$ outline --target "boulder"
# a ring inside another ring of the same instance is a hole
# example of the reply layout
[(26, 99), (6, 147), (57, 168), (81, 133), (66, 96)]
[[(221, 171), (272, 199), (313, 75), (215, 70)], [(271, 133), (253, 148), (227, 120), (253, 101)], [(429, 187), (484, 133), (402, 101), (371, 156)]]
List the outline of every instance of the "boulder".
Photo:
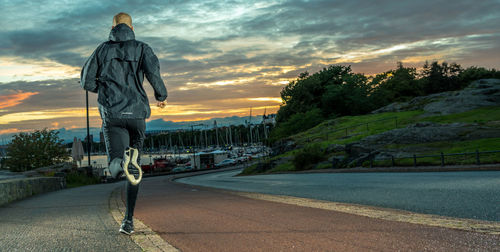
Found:
[(477, 124), (458, 123), (444, 124), (440, 124), (432, 122), (420, 122), (415, 124), (409, 125), (405, 128), (394, 129), (379, 134), (366, 137), (356, 144), (365, 148), (377, 148), (389, 144), (413, 144), (442, 141), (459, 141), (480, 139), (486, 137), (500, 137), (500, 129), (493, 127), (482, 126)]
[(452, 91), (434, 94), (426, 96), (417, 97), (407, 102), (393, 103), (372, 112), (373, 114), (385, 112), (394, 112), (416, 110), (424, 110), (428, 114), (439, 114), (444, 115), (464, 112), (482, 107), (495, 106), (500, 106), (500, 79), (482, 79), (473, 82), (465, 89), (458, 91)]

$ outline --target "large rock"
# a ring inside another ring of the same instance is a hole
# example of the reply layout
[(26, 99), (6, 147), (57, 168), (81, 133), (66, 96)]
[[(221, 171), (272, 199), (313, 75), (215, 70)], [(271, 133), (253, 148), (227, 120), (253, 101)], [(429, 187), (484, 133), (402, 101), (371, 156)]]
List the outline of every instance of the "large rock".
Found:
[(500, 106), (500, 79), (482, 79), (473, 82), (465, 89), (458, 91), (453, 91), (440, 93), (424, 96), (414, 98), (408, 102), (397, 103), (393, 103), (372, 112), (372, 113), (393, 112), (416, 110), (423, 110), (429, 114), (440, 114), (444, 115), (463, 112), (483, 107), (494, 106)]
[(492, 127), (483, 126), (476, 124), (459, 123), (441, 124), (430, 122), (421, 122), (407, 126), (404, 128), (394, 129), (375, 135), (369, 136), (361, 140), (357, 145), (368, 146), (371, 148), (383, 146), (389, 144), (413, 144), (443, 141), (455, 141), (474, 140), (483, 138), (486, 136), (489, 138), (500, 137), (500, 129)]
[[(432, 122), (420, 122), (408, 126), (404, 128), (394, 129), (375, 135), (369, 136), (357, 142), (346, 145), (345, 151), (348, 155), (348, 161), (356, 166), (367, 160), (374, 159), (390, 159), (390, 157), (406, 157), (421, 151), (426, 152), (426, 146), (411, 146), (411, 144), (415, 144), (446, 141), (462, 141), (489, 138), (496, 138), (500, 137), (500, 128), (484, 126), (478, 124), (462, 123), (440, 124)], [(404, 148), (392, 149), (387, 149), (388, 144), (409, 144), (410, 146)]]

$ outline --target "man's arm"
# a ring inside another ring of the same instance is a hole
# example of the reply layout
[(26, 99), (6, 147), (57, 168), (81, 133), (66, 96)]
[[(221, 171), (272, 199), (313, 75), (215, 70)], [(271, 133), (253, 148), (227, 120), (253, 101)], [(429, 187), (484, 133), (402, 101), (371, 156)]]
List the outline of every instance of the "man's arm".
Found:
[(161, 77), (160, 72), (160, 66), (159, 61), (157, 57), (153, 52), (151, 48), (147, 45), (145, 45), (143, 55), (143, 59), (142, 68), (144, 72), (147, 79), (154, 89), (155, 99), (159, 101), (165, 101), (168, 95), (167, 90)]
[(98, 87), (97, 83), (96, 83), (98, 68), (98, 62), (97, 55), (102, 46), (102, 44), (101, 44), (86, 61), (83, 68), (82, 68), (80, 84), (81, 84), (82, 88), (88, 91), (95, 93), (97, 93)]

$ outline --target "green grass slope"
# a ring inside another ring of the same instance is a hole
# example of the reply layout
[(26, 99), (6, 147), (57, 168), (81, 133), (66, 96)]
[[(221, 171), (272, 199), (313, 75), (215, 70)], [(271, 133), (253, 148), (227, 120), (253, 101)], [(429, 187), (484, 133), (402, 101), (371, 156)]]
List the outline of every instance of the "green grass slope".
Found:
[[(464, 123), (476, 123), (490, 127), (500, 128), (500, 107), (487, 107), (456, 114), (435, 116), (426, 116), (423, 111), (390, 112), (357, 116), (347, 116), (325, 121), (315, 127), (290, 137), (300, 147), (272, 158), (266, 162), (275, 162), (276, 166), (263, 172), (267, 173), (300, 170), (300, 167), (295, 167), (293, 163), (294, 156), (304, 148), (315, 145), (325, 148), (332, 144), (347, 144), (359, 141), (365, 137), (398, 128), (403, 128), (415, 123), (420, 122), (453, 123), (459, 122)], [(416, 155), (438, 155), (442, 153), (456, 153), (481, 151), (500, 150), (500, 138), (487, 138), (469, 141), (437, 142), (409, 145), (387, 145), (386, 149), (400, 149), (404, 148), (414, 150)], [(456, 161), (448, 157), (447, 164), (462, 164), (475, 163), (475, 155), (467, 155), (462, 158), (458, 157)], [(500, 163), (500, 153), (494, 153), (481, 158), (483, 163)], [(438, 165), (442, 162), (440, 157), (419, 160), (419, 164)], [(255, 165), (244, 170), (241, 174), (249, 174), (264, 173), (257, 170)], [(413, 165), (413, 160), (402, 160), (396, 165)], [(331, 168), (330, 164), (320, 163), (314, 169)], [(378, 166), (388, 166), (386, 161), (372, 164)], [(330, 155), (345, 155), (345, 153), (338, 152)]]

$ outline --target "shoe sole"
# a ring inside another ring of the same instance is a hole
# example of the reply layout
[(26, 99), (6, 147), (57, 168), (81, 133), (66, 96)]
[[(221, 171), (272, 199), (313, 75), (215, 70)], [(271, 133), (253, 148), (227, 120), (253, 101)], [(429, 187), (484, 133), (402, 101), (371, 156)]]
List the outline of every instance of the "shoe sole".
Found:
[[(137, 164), (137, 160), (139, 151), (138, 150), (134, 148), (128, 147), (125, 151), (123, 169), (126, 176), (126, 177), (132, 185), (135, 185), (139, 184), (142, 179), (143, 173), (141, 167)], [(128, 165), (131, 163), (139, 172), (139, 176), (136, 180), (135, 176), (131, 175), (128, 170)]]
[(134, 233), (134, 231), (128, 232), (121, 228), (120, 228), (119, 232), (126, 234), (126, 235), (130, 235)]

